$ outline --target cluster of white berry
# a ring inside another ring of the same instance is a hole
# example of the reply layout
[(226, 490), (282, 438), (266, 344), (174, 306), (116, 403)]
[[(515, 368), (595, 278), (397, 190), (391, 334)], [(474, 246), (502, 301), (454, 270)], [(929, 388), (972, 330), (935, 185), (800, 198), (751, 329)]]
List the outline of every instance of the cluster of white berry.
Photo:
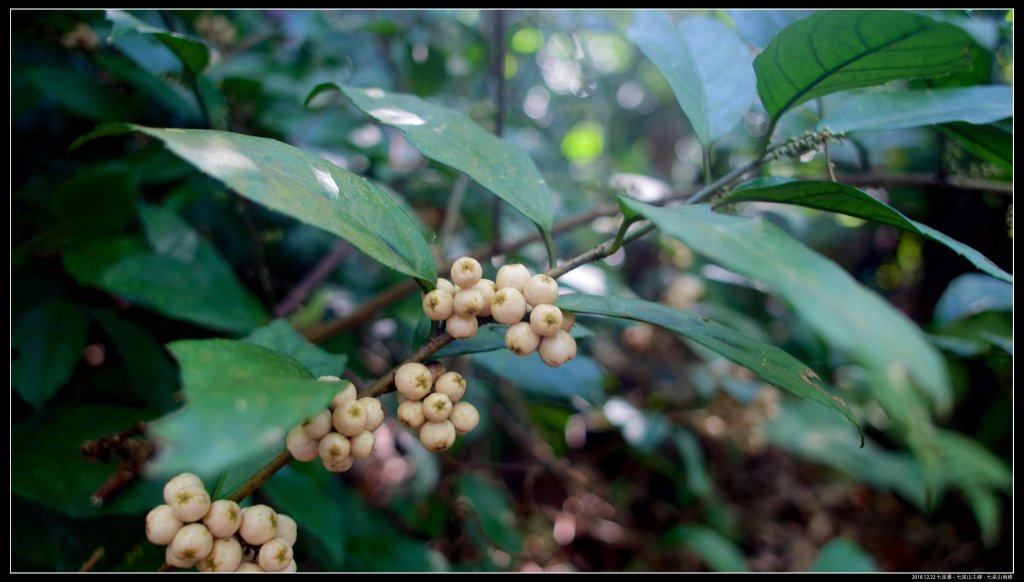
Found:
[(452, 282), (442, 278), (438, 280), (437, 288), (424, 296), (422, 304), (425, 314), (434, 321), (446, 321), (447, 332), (455, 338), (464, 339), (474, 337), (478, 327), (477, 317), (490, 317), (496, 321), (510, 326), (505, 337), (507, 347), (515, 354), (524, 356), (536, 351), (547, 365), (557, 367), (574, 358), (577, 350), (576, 342), (569, 333), (574, 323), (574, 315), (564, 313), (553, 305), (558, 296), (558, 283), (545, 274), (532, 275), (523, 264), (505, 265), (499, 269), (495, 281), (482, 278), (482, 268), (479, 262), (469, 257), (463, 257), (454, 262), (451, 270)]
[(223, 499), (212, 502), (200, 478), (192, 473), (183, 473), (174, 477), (165, 485), (163, 493), (165, 504), (159, 505), (149, 512), (146, 518), (146, 535), (151, 542), (158, 545), (166, 545), (165, 558), (166, 563), (177, 568), (188, 568), (194, 566), (201, 572), (295, 572), (297, 568), (292, 548), (297, 538), (297, 525), (295, 521), (265, 505), (256, 505), (242, 509), (235, 501)]
[[(327, 470), (337, 473), (348, 471), (356, 459), (368, 457), (373, 451), (376, 443), (374, 433), (384, 422), (384, 411), (378, 399), (371, 397), (357, 398), (356, 388), (351, 385), (337, 393), (331, 401), (329, 407), (291, 430), (286, 439), (287, 450), (299, 461), (311, 461), (319, 457)], [(322, 376), (319, 381), (339, 382), (340, 378), (333, 376)]]
[(442, 366), (435, 366), (436, 378), (430, 368), (420, 363), (407, 363), (398, 368), (395, 375), (395, 382), (400, 402), (397, 413), (401, 422), (411, 429), (419, 431), (420, 439), (426, 449), (437, 452), (446, 450), (454, 444), (457, 434), (462, 435), (471, 431), (478, 425), (480, 418), (478, 410), (469, 402), (460, 402), (467, 388), (466, 380), (457, 371), (446, 372)]

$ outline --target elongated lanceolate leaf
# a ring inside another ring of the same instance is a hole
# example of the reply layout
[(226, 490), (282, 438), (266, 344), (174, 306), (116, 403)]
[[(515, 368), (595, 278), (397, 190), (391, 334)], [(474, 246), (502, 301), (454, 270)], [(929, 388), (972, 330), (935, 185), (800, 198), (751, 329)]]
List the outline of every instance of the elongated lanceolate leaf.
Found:
[(141, 21), (125, 11), (119, 10), (106, 10), (106, 18), (112, 22), (111, 41), (124, 34), (134, 32), (151, 35), (163, 44), (177, 56), (190, 74), (197, 75), (205, 69), (210, 59), (209, 48), (203, 43), (190, 37), (153, 26)]
[(981, 270), (1001, 280), (1012, 283), (1012, 276), (974, 249), (928, 226), (905, 217), (902, 213), (855, 187), (840, 183), (797, 180), (779, 177), (756, 178), (738, 186), (727, 196), (719, 200), (718, 205), (737, 202), (750, 201), (774, 202), (798, 205), (852, 216), (888, 225), (920, 235), (940, 243), (961, 255)]
[(827, 128), (835, 132), (845, 132), (900, 129), (956, 122), (975, 124), (986, 124), (1002, 120), (1013, 116), (1013, 88), (1008, 86), (974, 86), (968, 87), (921, 89), (902, 91), (862, 92), (836, 98), (826, 109), (825, 117), (818, 124), (819, 129)]
[(710, 569), (720, 572), (746, 572), (747, 568), (743, 555), (734, 543), (716, 531), (706, 526), (698, 525), (683, 525), (675, 528), (666, 533), (659, 541), (659, 546), (680, 546), (696, 553)]
[(812, 98), (843, 90), (882, 84), (896, 79), (932, 78), (966, 70), (970, 67), (969, 52), (971, 38), (961, 29), (914, 13), (897, 11), (822, 11), (796, 22), (781, 31), (754, 61), (758, 92), (766, 110), (774, 120), (787, 110)]
[(99, 136), (138, 131), (159, 139), (174, 153), (244, 196), (298, 220), (340, 236), (382, 264), (433, 286), (436, 279), (435, 262), (416, 222), (390, 197), (366, 179), (338, 167), (317, 156), (275, 140), (213, 130), (158, 129), (126, 124), (104, 126), (76, 141), (72, 148)]
[(12, 333), (12, 347), (16, 353), (12, 355), (11, 372), (12, 386), (25, 401), (39, 409), (48, 400), (70, 379), (87, 341), (87, 313), (77, 304), (61, 301), (55, 301), (39, 305), (20, 318)]
[(676, 26), (662, 11), (635, 11), (627, 35), (658, 68), (668, 81), (700, 142), (706, 146), (730, 132), (743, 118), (748, 111), (756, 92), (751, 53), (736, 32), (718, 21), (703, 17), (687, 17)]

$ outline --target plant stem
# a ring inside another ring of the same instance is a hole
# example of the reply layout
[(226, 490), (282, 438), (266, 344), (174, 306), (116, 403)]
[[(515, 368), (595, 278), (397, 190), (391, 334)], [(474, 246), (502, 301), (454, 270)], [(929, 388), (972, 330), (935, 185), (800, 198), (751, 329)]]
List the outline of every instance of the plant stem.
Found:
[(274, 317), (284, 317), (293, 312), (334, 270), (351, 250), (351, 246), (346, 240), (338, 240), (321, 259), (313, 269), (304, 276), (302, 280), (298, 283), (278, 305), (274, 310)]

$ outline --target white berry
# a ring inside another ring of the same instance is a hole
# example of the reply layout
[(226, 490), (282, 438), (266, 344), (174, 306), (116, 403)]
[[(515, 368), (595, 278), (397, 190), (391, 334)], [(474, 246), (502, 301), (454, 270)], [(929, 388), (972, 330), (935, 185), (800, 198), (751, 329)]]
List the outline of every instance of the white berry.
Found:
[(454, 299), (454, 313), (459, 315), (470, 316), (476, 316), (480, 314), (484, 304), (484, 298), (481, 292), (474, 287), (469, 289), (462, 289), (455, 294)]
[(365, 430), (372, 432), (379, 428), (383, 422), (385, 416), (382, 406), (377, 398), (371, 397), (364, 397), (358, 399), (367, 412), (367, 418)]
[(234, 572), (241, 573), (261, 573), (266, 571), (262, 567), (255, 563), (251, 562), (242, 562)]
[(209, 511), (203, 519), (203, 523), (215, 538), (226, 538), (233, 535), (239, 528), (241, 521), (241, 508), (236, 502), (225, 499), (221, 499), (212, 503)]
[(368, 457), (373, 452), (375, 445), (375, 438), (372, 432), (368, 431), (364, 431), (350, 439), (350, 453), (353, 458), (359, 459)]
[(186, 560), (178, 557), (170, 545), (165, 548), (165, 556), (164, 561), (169, 565), (180, 569), (189, 568), (195, 565), (196, 561), (194, 560)]
[(398, 407), (397, 414), (400, 421), (406, 426), (412, 429), (419, 429), (426, 421), (423, 409), (423, 403), (420, 401), (410, 401), (402, 402)]
[(332, 432), (319, 441), (319, 455), (326, 467), (327, 463), (337, 463), (350, 455), (351, 447), (350, 440), (345, 436), (338, 433)]
[(201, 479), (196, 475), (192, 473), (182, 473), (168, 480), (163, 490), (164, 503), (171, 504), (175, 494), (181, 489), (188, 486), (197, 486), (205, 488)]
[(547, 275), (539, 274), (533, 277), (524, 285), (523, 294), (526, 300), (530, 305), (535, 306), (546, 304), (553, 304), (556, 300), (558, 296), (558, 285), (556, 281)]
[(258, 556), (258, 564), (265, 570), (269, 572), (276, 572), (284, 570), (293, 559), (293, 551), (291, 546), (284, 539), (276, 538), (264, 544), (260, 549)]
[(505, 338), (506, 345), (511, 352), (517, 355), (525, 356), (537, 350), (542, 338), (532, 329), (530, 322), (520, 322), (510, 326), (506, 333)]
[(540, 355), (545, 364), (552, 367), (558, 367), (575, 357), (577, 352), (577, 347), (575, 341), (568, 332), (563, 331), (559, 331), (556, 335), (549, 337), (542, 338), (539, 348)]
[(439, 422), (447, 419), (451, 412), (452, 408), (452, 401), (444, 394), (434, 392), (427, 396), (423, 402), (423, 409), (426, 420), (430, 422)]
[(355, 386), (350, 383), (346, 388), (340, 391), (333, 397), (329, 407), (332, 412), (345, 403), (357, 399), (357, 392)]
[(240, 566), (242, 559), (242, 549), (240, 544), (236, 538), (232, 536), (214, 540), (212, 548), (209, 554), (204, 558), (196, 563), (197, 568), (202, 572), (233, 572)]
[(449, 280), (445, 278), (438, 278), (435, 287), (438, 290), (446, 291), (450, 294), (453, 295), (457, 292), (458, 288)]
[(297, 572), (297, 565), (293, 557), (289, 564), (283, 569), (279, 572), (286, 573), (293, 573)]
[(475, 316), (469, 315), (454, 315), (446, 321), (446, 327), (449, 334), (456, 339), (467, 339), (472, 338), (476, 334), (478, 327), (478, 322)]
[(454, 312), (454, 299), (452, 294), (445, 290), (435, 289), (424, 296), (422, 302), (423, 311), (429, 319), (436, 321), (442, 321), (451, 316)]
[(510, 288), (522, 292), (523, 288), (531, 276), (527, 267), (521, 264), (511, 264), (503, 266), (498, 270), (495, 281), (498, 290)]
[(174, 495), (170, 503), (176, 517), (186, 523), (190, 523), (200, 520), (209, 511), (211, 504), (211, 500), (209, 495), (201, 485), (191, 485), (179, 489)]
[(479, 424), (480, 418), (479, 411), (471, 404), (467, 402), (460, 402), (455, 404), (449, 417), (458, 435), (461, 435), (470, 432)]
[(446, 450), (454, 444), (456, 436), (455, 428), (450, 420), (445, 420), (438, 422), (426, 422), (420, 429), (420, 439), (425, 448), (431, 451), (437, 452)]
[(491, 307), (491, 315), (494, 320), (507, 325), (511, 325), (520, 322), (526, 314), (527, 308), (527, 301), (519, 290), (512, 288), (504, 288), (497, 291), (494, 296)]
[(563, 323), (563, 317), (561, 311), (553, 305), (547, 304), (542, 304), (535, 307), (530, 316), (530, 325), (534, 332), (543, 337), (548, 337), (553, 336), (560, 331)]
[(347, 402), (335, 410), (333, 414), (333, 425), (336, 431), (345, 436), (353, 436), (365, 430), (368, 415), (366, 410), (362, 403), (357, 400)]
[(326, 470), (335, 473), (340, 473), (345, 472), (352, 468), (355, 459), (351, 455), (341, 459), (333, 460), (323, 460), (323, 465)]
[(245, 542), (254, 546), (261, 545), (275, 538), (278, 523), (276, 512), (268, 506), (258, 503), (243, 510), (241, 524), (238, 533)]
[(575, 313), (563, 310), (562, 311), (563, 319), (561, 328), (563, 331), (570, 332), (575, 322)]
[(410, 400), (420, 400), (429, 393), (433, 383), (433, 377), (430, 371), (425, 365), (418, 363), (407, 363), (398, 368), (395, 375), (395, 384), (397, 389), (400, 394)]
[(174, 515), (173, 509), (170, 505), (162, 504), (156, 507), (149, 512), (146, 517), (146, 526), (145, 528), (147, 539), (151, 542), (158, 545), (167, 545), (173, 540), (175, 535), (182, 527), (184, 523)]
[(472, 288), (481, 294), (483, 301), (481, 308), (478, 313), (478, 316), (483, 317), (491, 316), (491, 307), (494, 296), (496, 292), (496, 286), (495, 282), (488, 279), (482, 279)]
[(209, 530), (203, 525), (198, 523), (184, 525), (177, 533), (168, 548), (180, 560), (193, 563), (204, 558), (211, 552), (213, 545), (213, 537)]
[(294, 519), (287, 515), (279, 513), (277, 515), (278, 522), (277, 531), (277, 538), (283, 539), (291, 545), (294, 545), (297, 539), (297, 524)]
[(481, 279), (482, 275), (482, 268), (480, 264), (477, 260), (470, 257), (463, 257), (455, 261), (451, 269), (451, 279), (454, 284), (463, 289), (469, 289), (476, 285)]
[(447, 396), (452, 403), (458, 402), (465, 393), (467, 386), (466, 381), (462, 375), (457, 372), (447, 372), (439, 377), (434, 386), (435, 393), (443, 394)]
[(318, 456), (318, 440), (309, 438), (300, 425), (296, 425), (288, 434), (286, 440), (286, 447), (290, 454), (297, 460), (305, 462), (311, 461)]
[(303, 432), (311, 439), (319, 439), (331, 431), (332, 425), (332, 415), (330, 409), (324, 409), (311, 418), (304, 421), (301, 425)]

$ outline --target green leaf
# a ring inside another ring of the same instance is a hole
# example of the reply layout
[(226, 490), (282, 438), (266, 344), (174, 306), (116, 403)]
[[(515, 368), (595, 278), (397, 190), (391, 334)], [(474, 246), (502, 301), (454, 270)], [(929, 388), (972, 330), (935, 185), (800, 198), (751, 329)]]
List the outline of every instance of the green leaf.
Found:
[(984, 275), (973, 273), (968, 273), (958, 277), (949, 284), (937, 302), (934, 313), (935, 324), (942, 327), (954, 321), (987, 311), (1013, 311), (1013, 284)]
[[(284, 468), (265, 484), (262, 489), (271, 499), (277, 511), (287, 514), (297, 522), (303, 535), (311, 535), (319, 541), (327, 553), (327, 557), (337, 563), (342, 563), (346, 556), (345, 546), (346, 542), (347, 518), (342, 507), (334, 499), (330, 480), (314, 474), (307, 467), (295, 468), (290, 466)], [(325, 475), (327, 471), (318, 471)]]
[(133, 483), (102, 509), (91, 504), (90, 498), (117, 469), (117, 462), (103, 463), (88, 463), (79, 449), (83, 442), (124, 431), (149, 418), (153, 414), (147, 410), (106, 405), (84, 404), (64, 408), (52, 414), (39, 415), (13, 424), (11, 430), (12, 442), (20, 444), (11, 450), (11, 492), (72, 517), (89, 517), (107, 514), (144, 513), (153, 507), (161, 497), (162, 483), (146, 481)]
[(816, 12), (781, 31), (754, 61), (758, 92), (769, 115), (776, 120), (787, 110), (812, 98), (847, 89), (883, 84), (891, 80), (938, 77), (968, 69), (971, 39), (961, 28), (909, 12), (897, 11), (829, 11)]
[(149, 467), (154, 474), (165, 475), (188, 470), (212, 481), (220, 472), (274, 447), (279, 447), (287, 432), (304, 418), (325, 407), (339, 388), (338, 384), (316, 381), (305, 367), (291, 358), (266, 348), (245, 342), (225, 340), (194, 340), (169, 343), (169, 348), (181, 366), (182, 383), (187, 402), (186, 408), (149, 424), (150, 431), (160, 442), (160, 454)]
[(457, 488), (459, 496), (465, 500), (468, 506), (473, 512), (488, 540), (504, 550), (514, 554), (522, 553), (523, 547), (523, 537), (516, 527), (515, 518), (508, 493), (494, 484), (473, 473), (466, 473), (458, 481)]
[(986, 448), (975, 441), (961, 434), (946, 430), (939, 430), (937, 433), (938, 445), (944, 457), (949, 484), (963, 488), (973, 485), (1002, 490), (1009, 493), (1012, 489), (1012, 473), (1005, 463)]
[(673, 441), (683, 461), (687, 484), (693, 494), (699, 497), (705, 497), (712, 491), (712, 484), (706, 469), (705, 458), (697, 438), (687, 431), (682, 429), (677, 429), (672, 434)]
[(436, 269), (433, 257), (414, 220), (390, 197), (366, 179), (338, 167), (317, 156), (275, 140), (213, 130), (158, 129), (126, 124), (105, 127), (74, 142), (72, 149), (98, 136), (137, 131), (162, 140), (170, 150), (205, 173), (221, 181), (242, 195), (268, 207), (343, 238), (382, 264), (432, 285), (436, 280)]
[(711, 570), (719, 572), (746, 572), (747, 568), (744, 557), (736, 545), (716, 531), (708, 527), (700, 525), (686, 525), (676, 527), (663, 535), (659, 541), (659, 547), (669, 547), (680, 546), (698, 555)]
[(117, 121), (131, 119), (136, 113), (137, 103), (108, 85), (98, 82), (97, 78), (78, 71), (73, 67), (52, 65), (41, 65), (28, 71), (28, 77), (41, 93), (61, 107), (81, 117), (100, 122)]
[(87, 340), (87, 314), (78, 304), (61, 301), (55, 301), (41, 304), (30, 311), (19, 320), (12, 333), (12, 348), (17, 355), (12, 355), (11, 372), (12, 386), (24, 400), (38, 409), (56, 393), (71, 377)]
[(524, 391), (553, 400), (564, 401), (578, 397), (592, 404), (598, 404), (604, 401), (601, 369), (594, 360), (582, 354), (578, 354), (574, 359), (557, 368), (547, 367), (536, 353), (524, 357), (516, 355), (506, 350), (499, 350), (490, 352), (474, 354), (473, 358), (475, 362), (494, 374), (518, 385)]
[(174, 393), (177, 387), (176, 380), (177, 372), (167, 353), (155, 339), (141, 327), (122, 318), (113, 311), (105, 310), (93, 311), (93, 316), (108, 336), (127, 369), (132, 384), (131, 391), (140, 397), (142, 401), (162, 409), (174, 408)]
[(387, 92), (375, 88), (365, 89), (338, 85), (357, 107), (382, 123), (398, 127), (412, 144), (427, 157), (452, 167), (466, 174), (504, 200), (538, 226), (543, 233), (550, 233), (554, 212), (551, 194), (545, 181), (530, 158), (522, 151), (508, 142), (486, 131), (462, 113), (426, 101), (411, 95)]
[(810, 568), (810, 572), (874, 572), (879, 569), (875, 560), (856, 543), (843, 538), (835, 538), (822, 547)]
[(106, 17), (113, 25), (109, 42), (114, 42), (118, 37), (130, 32), (151, 35), (158, 40), (174, 53), (191, 75), (197, 76), (205, 69), (210, 60), (209, 49), (204, 43), (190, 37), (153, 26), (139, 20), (127, 12), (120, 10), (106, 10)]
[(347, 361), (347, 356), (342, 354), (333, 354), (325, 351), (311, 343), (303, 336), (296, 331), (284, 319), (277, 319), (267, 326), (258, 329), (242, 340), (271, 349), (294, 359), (307, 368), (311, 374), (318, 377), (326, 375), (341, 376)]
[(1012, 125), (1007, 126), (1003, 124), (975, 125), (964, 123), (949, 123), (938, 128), (945, 134), (953, 139), (967, 151), (980, 158), (996, 165), (1012, 176), (1013, 170), (1013, 153), (1014, 145)]
[(1003, 511), (1003, 503), (999, 496), (986, 488), (978, 486), (966, 486), (963, 491), (964, 496), (978, 525), (982, 535), (982, 540), (986, 548), (992, 548), (999, 540), (1001, 518)]
[(842, 399), (830, 393), (816, 373), (810, 368), (777, 347), (759, 341), (693, 313), (680, 311), (664, 305), (626, 297), (568, 294), (559, 296), (556, 305), (574, 312), (615, 317), (650, 323), (682, 335), (746, 367), (767, 381), (798, 396), (816, 401), (843, 414), (850, 422), (859, 427), (850, 409)]
[(682, 20), (676, 27), (663, 12), (648, 10), (635, 11), (627, 35), (657, 67), (669, 82), (699, 141), (706, 147), (732, 130), (747, 113), (756, 93), (756, 80), (752, 67), (752, 58), (749, 50), (734, 31), (718, 21), (703, 17), (692, 17)]
[(738, 186), (728, 195), (719, 200), (716, 205), (748, 201), (759, 201), (792, 204), (848, 215), (888, 225), (923, 236), (944, 245), (965, 258), (981, 270), (1002, 280), (1012, 283), (1012, 276), (974, 249), (924, 224), (911, 220), (893, 208), (857, 188), (842, 183), (797, 180), (780, 177), (765, 177), (752, 180)]
[(843, 96), (828, 104), (825, 117), (818, 124), (819, 129), (827, 128), (836, 132), (871, 131), (901, 129), (955, 122), (964, 122), (972, 124), (985, 124), (1013, 117), (1013, 88), (1008, 86), (972, 86), (974, 87), (936, 88), (879, 92), (858, 92)]
[(808, 10), (765, 10), (735, 9), (726, 11), (735, 25), (737, 30), (746, 40), (759, 49), (762, 49), (768, 45), (777, 33), (797, 20), (807, 17), (812, 13)]

